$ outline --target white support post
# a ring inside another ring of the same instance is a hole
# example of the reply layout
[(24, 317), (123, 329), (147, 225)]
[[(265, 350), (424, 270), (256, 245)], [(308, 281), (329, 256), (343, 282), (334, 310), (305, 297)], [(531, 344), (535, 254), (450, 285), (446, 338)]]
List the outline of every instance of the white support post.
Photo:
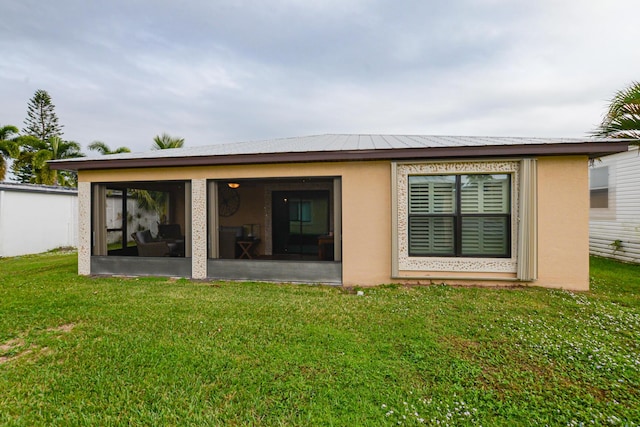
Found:
[(206, 179), (193, 179), (191, 182), (191, 247), (192, 269), (192, 278), (197, 279), (205, 279), (207, 275), (207, 183)]
[(91, 254), (92, 240), (92, 229), (91, 225), (92, 221), (91, 196), (91, 182), (78, 182), (78, 216), (79, 220), (78, 229), (78, 275), (90, 275)]

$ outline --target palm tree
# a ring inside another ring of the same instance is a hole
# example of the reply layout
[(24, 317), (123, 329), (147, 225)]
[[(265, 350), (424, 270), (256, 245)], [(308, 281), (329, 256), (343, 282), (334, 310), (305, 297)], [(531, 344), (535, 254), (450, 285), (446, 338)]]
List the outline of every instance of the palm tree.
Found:
[(182, 148), (184, 143), (184, 138), (176, 138), (172, 137), (166, 133), (162, 133), (159, 137), (157, 134), (154, 138), (154, 144), (152, 147), (153, 150), (169, 149), (176, 148)]
[(17, 127), (11, 125), (0, 127), (0, 181), (4, 181), (6, 177), (7, 167), (8, 166), (7, 159), (16, 157), (19, 153), (19, 146), (15, 139), (17, 136), (19, 131)]
[(62, 140), (59, 136), (54, 136), (45, 141), (32, 136), (21, 136), (16, 139), (23, 148), (16, 161), (23, 165), (30, 166), (32, 174), (28, 182), (39, 184), (69, 186), (75, 186), (77, 181), (76, 174), (68, 171), (51, 170), (47, 163), (50, 160), (74, 158), (85, 156), (80, 151), (80, 146), (77, 142)]
[(608, 110), (602, 122), (599, 126), (592, 134), (599, 137), (628, 138), (640, 139), (640, 82), (633, 82), (629, 87), (617, 92), (612, 99)]
[[(136, 199), (140, 208), (150, 211), (156, 211), (160, 219), (164, 215), (168, 198), (168, 193), (160, 191), (153, 191), (138, 189), (130, 190), (130, 195)], [(153, 150), (157, 150), (177, 148), (183, 147), (184, 143), (184, 138), (171, 137), (168, 133), (163, 133), (160, 135), (156, 135), (154, 138)]]
[(108, 145), (101, 141), (94, 141), (88, 146), (89, 150), (96, 151), (104, 156), (104, 155), (111, 154), (129, 153), (132, 151), (127, 147), (119, 147), (114, 150), (110, 149)]
[[(51, 156), (50, 160), (75, 158), (86, 156), (81, 151), (80, 144), (74, 141), (69, 141), (63, 140), (59, 137), (53, 137), (48, 140), (48, 144), (50, 148)], [(77, 186), (77, 174), (73, 172), (57, 170), (52, 171), (47, 164), (44, 166), (53, 173), (53, 185), (72, 186)]]

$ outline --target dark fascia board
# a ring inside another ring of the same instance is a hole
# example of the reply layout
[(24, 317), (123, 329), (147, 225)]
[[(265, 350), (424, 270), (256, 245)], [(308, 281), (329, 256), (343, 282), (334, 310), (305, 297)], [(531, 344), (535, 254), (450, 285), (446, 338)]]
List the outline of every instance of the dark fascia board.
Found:
[(591, 159), (628, 150), (629, 141), (601, 142), (508, 145), (448, 147), (339, 151), (326, 151), (246, 154), (203, 156), (120, 159), (88, 159), (80, 161), (58, 161), (48, 163), (52, 169), (67, 170), (96, 170), (136, 168), (203, 166), (319, 162), (427, 159), (434, 159), (504, 157), (577, 155), (588, 155)]

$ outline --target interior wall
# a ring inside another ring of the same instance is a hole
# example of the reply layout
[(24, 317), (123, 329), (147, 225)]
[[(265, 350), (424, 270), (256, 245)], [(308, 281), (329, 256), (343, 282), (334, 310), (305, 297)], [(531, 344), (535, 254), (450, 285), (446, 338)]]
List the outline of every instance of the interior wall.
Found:
[(169, 212), (170, 216), (167, 223), (180, 224), (183, 235), (186, 232), (185, 227), (185, 190), (183, 184), (178, 188), (172, 188), (172, 191), (170, 193), (170, 205)]
[[(260, 233), (259, 238), (264, 241), (265, 204), (264, 199), (264, 185), (257, 183), (241, 183), (240, 187), (236, 190), (239, 194), (240, 204), (237, 212), (228, 217), (220, 217), (219, 222), (219, 226), (242, 226), (248, 224), (260, 224)], [(259, 253), (263, 253), (260, 247), (258, 249)]]

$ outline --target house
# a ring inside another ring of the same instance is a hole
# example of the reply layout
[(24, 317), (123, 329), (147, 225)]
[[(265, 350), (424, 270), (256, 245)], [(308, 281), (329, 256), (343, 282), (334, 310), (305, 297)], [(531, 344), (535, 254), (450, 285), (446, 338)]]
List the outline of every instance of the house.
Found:
[(638, 146), (633, 146), (627, 151), (603, 157), (593, 162), (590, 168), (590, 204), (589, 239), (590, 253), (623, 261), (640, 263), (640, 154)]
[(73, 189), (53, 186), (4, 182), (0, 182), (0, 257), (17, 256), (42, 252), (60, 247), (77, 246), (77, 236), (78, 218), (77, 191)]
[[(394, 283), (440, 283), (493, 286), (527, 284), (587, 291), (589, 284), (588, 257), (588, 165), (591, 158), (626, 151), (629, 143), (620, 140), (388, 135), (322, 135), (238, 143), (52, 161), (51, 168), (77, 170), (79, 179), (79, 274), (119, 274), (179, 276), (202, 279), (284, 281), (360, 286)], [(160, 244), (174, 245), (161, 257), (141, 256), (124, 242), (120, 249), (112, 250), (106, 245), (109, 232), (118, 232), (126, 239), (131, 230), (110, 230), (106, 228), (105, 201), (107, 192), (120, 190), (125, 197), (134, 190), (160, 194), (167, 211), (163, 222), (180, 230), (179, 235), (166, 240), (147, 232)]]

